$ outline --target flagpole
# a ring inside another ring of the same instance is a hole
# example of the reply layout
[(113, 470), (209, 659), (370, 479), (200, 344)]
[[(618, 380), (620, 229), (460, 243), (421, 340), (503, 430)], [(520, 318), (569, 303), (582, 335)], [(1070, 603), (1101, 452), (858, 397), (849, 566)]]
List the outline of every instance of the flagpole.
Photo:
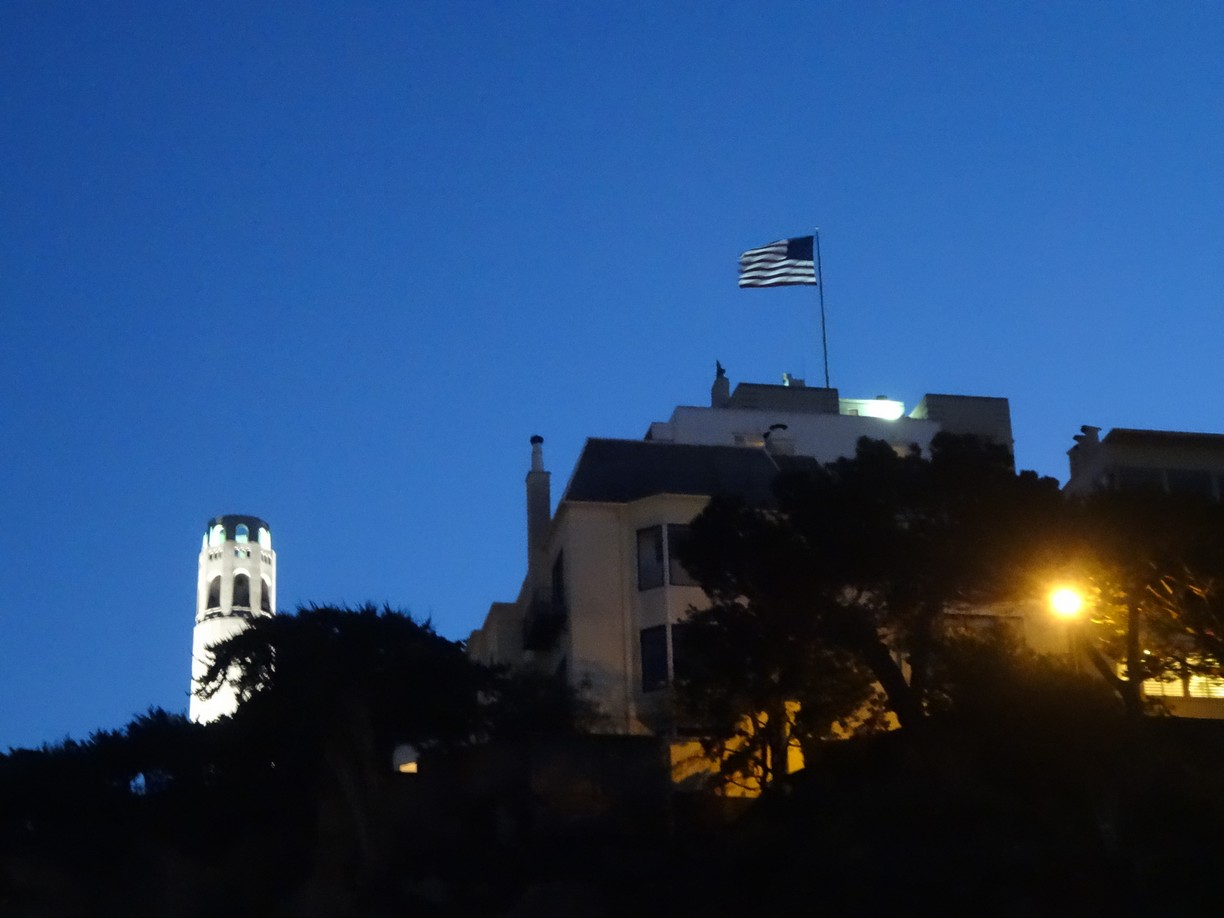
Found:
[(830, 388), (825, 311), (823, 293), (823, 280), (821, 268), (819, 231), (817, 227), (814, 234), (815, 244), (817, 283), (819, 293), (822, 345), (824, 364), (825, 388)]

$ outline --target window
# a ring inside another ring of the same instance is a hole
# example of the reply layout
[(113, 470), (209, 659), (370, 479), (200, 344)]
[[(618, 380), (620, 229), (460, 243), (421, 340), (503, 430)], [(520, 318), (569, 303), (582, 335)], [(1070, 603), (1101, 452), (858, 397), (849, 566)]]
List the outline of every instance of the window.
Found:
[(238, 574), (234, 576), (233, 591), (233, 600), (232, 607), (250, 609), (250, 584), (249, 577), (245, 574)]
[(221, 580), (219, 576), (212, 579), (209, 586), (206, 609), (219, 609), (221, 604), (220, 600)]
[(674, 624), (669, 627), (662, 625), (641, 629), (640, 636), (642, 691), (649, 692), (664, 688), (675, 679), (683, 679), (690, 676), (692, 655), (691, 644), (692, 624)]
[(664, 688), (668, 682), (668, 663), (666, 626), (662, 625), (641, 629), (640, 637), (642, 691), (649, 692)]
[(663, 547), (662, 526), (654, 526), (637, 531), (637, 553), (638, 585), (639, 591), (662, 586), (664, 582)]
[(260, 608), (262, 612), (271, 614), (272, 612), (270, 593), (271, 589), (269, 581), (265, 579), (261, 579), (261, 589)]
[(675, 624), (671, 626), (672, 660), (672, 678), (681, 680), (692, 677), (692, 664), (693, 652), (691, 648), (691, 642), (692, 629), (698, 626), (687, 624)]
[(696, 580), (680, 562), (681, 546), (687, 546), (691, 538), (689, 525), (668, 524), (666, 528), (667, 542), (667, 551), (669, 562), (669, 580), (672, 585), (694, 586), (698, 585)]
[(264, 527), (259, 527), (257, 535), (257, 539), (258, 543), (261, 548), (271, 550), (271, 540), (269, 531)]
[(1178, 469), (1169, 469), (1166, 473), (1168, 490), (1170, 494), (1209, 500), (1215, 500), (1215, 490), (1212, 475), (1206, 471)]
[(235, 541), (239, 543), (245, 543), (249, 542), (249, 527), (245, 524), (238, 524), (235, 531)]
[(1137, 468), (1123, 468), (1117, 470), (1115, 480), (1117, 488), (1128, 490), (1164, 490), (1164, 482), (1162, 473), (1159, 469)]
[(679, 586), (696, 586), (698, 581), (679, 562), (679, 547), (687, 542), (690, 537), (690, 530), (687, 525), (668, 524), (649, 527), (637, 531), (637, 562), (639, 591), (662, 586), (666, 583)]

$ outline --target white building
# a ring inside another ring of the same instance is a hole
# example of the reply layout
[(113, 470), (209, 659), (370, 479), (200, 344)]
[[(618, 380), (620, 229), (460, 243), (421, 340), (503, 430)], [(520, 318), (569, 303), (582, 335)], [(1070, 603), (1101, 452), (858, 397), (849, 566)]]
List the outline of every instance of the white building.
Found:
[(902, 404), (887, 398), (841, 399), (836, 389), (810, 388), (789, 377), (784, 385), (739, 384), (733, 393), (720, 366), (708, 407), (677, 407), (668, 421), (651, 424), (644, 440), (588, 439), (554, 514), (550, 514), (550, 476), (543, 465), (542, 438), (533, 437), (531, 470), (527, 474), (528, 571), (517, 599), (493, 604), (483, 625), (469, 638), (469, 651), (478, 661), (561, 673), (572, 686), (584, 687), (606, 716), (604, 730), (617, 733), (668, 733), (672, 731), (666, 688), (673, 677), (680, 624), (690, 606), (703, 604), (704, 595), (675, 559), (675, 546), (714, 494), (735, 494), (757, 503), (769, 500), (774, 475), (786, 464), (831, 460), (853, 454), (860, 437), (884, 440), (901, 450), (916, 444), (925, 451), (938, 431), (979, 435), (1012, 447), (1009, 405), (1004, 398), (929, 394), (907, 415)]
[(211, 662), (208, 648), (244, 629), (254, 617), (273, 615), (276, 607), (276, 555), (272, 548), (270, 528), (265, 521), (251, 516), (227, 515), (209, 520), (198, 561), (197, 601), (192, 654), (192, 678), (189, 716), (193, 721), (208, 722), (233, 713), (238, 703), (232, 686), (226, 685), (206, 701), (195, 695), (199, 680)]

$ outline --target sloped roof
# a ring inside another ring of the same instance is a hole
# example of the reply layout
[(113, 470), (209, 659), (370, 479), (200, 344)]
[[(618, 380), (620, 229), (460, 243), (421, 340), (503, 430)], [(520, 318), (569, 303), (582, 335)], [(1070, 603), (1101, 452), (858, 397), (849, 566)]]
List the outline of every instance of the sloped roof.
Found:
[(569, 501), (624, 503), (659, 494), (681, 494), (705, 496), (734, 495), (752, 503), (768, 504), (772, 498), (771, 484), (781, 464), (787, 466), (806, 461), (803, 457), (774, 457), (761, 448), (731, 446), (682, 444), (657, 441), (620, 440), (591, 438), (587, 440), (562, 500)]

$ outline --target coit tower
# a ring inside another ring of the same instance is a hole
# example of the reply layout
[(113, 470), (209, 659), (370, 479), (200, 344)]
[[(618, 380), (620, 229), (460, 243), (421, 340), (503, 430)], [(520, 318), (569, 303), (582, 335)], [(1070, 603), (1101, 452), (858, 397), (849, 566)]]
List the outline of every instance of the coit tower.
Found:
[(274, 614), (276, 607), (276, 560), (268, 524), (259, 518), (239, 515), (225, 515), (209, 520), (199, 555), (196, 614), (193, 635), (192, 680), (189, 716), (193, 721), (208, 722), (233, 713), (238, 705), (233, 686), (226, 682), (209, 700), (196, 697), (199, 681), (212, 660), (207, 648), (241, 631), (255, 618)]

